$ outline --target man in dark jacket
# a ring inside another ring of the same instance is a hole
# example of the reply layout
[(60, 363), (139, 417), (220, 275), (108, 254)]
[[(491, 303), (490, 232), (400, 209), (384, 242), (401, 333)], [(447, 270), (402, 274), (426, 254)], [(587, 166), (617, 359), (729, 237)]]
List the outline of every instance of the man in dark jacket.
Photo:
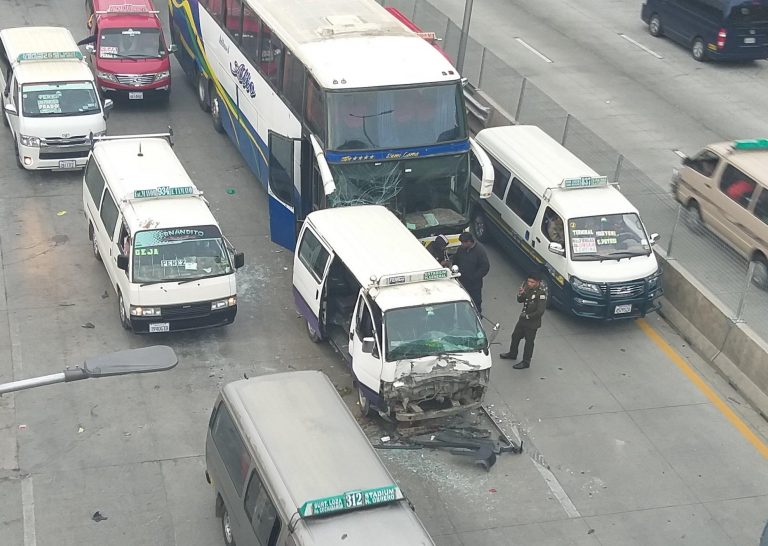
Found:
[(523, 359), (512, 367), (516, 369), (522, 369), (529, 368), (533, 351), (536, 334), (541, 325), (541, 319), (547, 307), (547, 293), (538, 274), (532, 272), (527, 278), (525, 283), (518, 291), (517, 301), (524, 304), (518, 321), (512, 334), (510, 348), (508, 352), (500, 354), (500, 358), (516, 360), (520, 341), (525, 338)]
[(468, 232), (462, 232), (459, 238), (461, 245), (453, 257), (453, 265), (458, 266), (461, 275), (458, 279), (472, 299), (477, 309), (478, 314), (482, 314), (482, 296), (483, 278), (489, 273), (489, 263), (487, 255), (483, 247), (475, 241), (474, 236)]

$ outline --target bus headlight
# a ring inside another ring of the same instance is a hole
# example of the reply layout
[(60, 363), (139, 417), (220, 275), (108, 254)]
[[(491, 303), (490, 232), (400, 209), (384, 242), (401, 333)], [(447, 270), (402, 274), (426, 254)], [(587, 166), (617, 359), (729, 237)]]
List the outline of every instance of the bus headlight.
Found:
[(571, 277), (571, 282), (574, 288), (581, 291), (590, 293), (598, 295), (602, 295), (602, 291), (598, 285), (594, 283), (582, 281), (582, 280), (576, 277)]
[(211, 302), (211, 310), (213, 311), (223, 309), (229, 307), (235, 306), (237, 303), (237, 296), (231, 296), (225, 299), (217, 300)]
[(132, 305), (130, 309), (130, 314), (134, 316), (155, 317), (161, 316), (161, 307), (148, 307), (134, 306)]
[(39, 137), (31, 136), (20, 134), (19, 137), (20, 143), (25, 146), (34, 147), (39, 147), (41, 142)]

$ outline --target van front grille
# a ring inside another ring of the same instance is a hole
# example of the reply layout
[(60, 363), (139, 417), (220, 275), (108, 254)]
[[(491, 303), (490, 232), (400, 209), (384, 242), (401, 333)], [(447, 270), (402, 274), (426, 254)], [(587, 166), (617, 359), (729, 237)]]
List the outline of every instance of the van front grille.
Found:
[(163, 306), (161, 309), (161, 317), (169, 319), (182, 319), (202, 317), (209, 315), (211, 311), (211, 302), (198, 302), (198, 303), (170, 306)]
[(154, 74), (115, 74), (116, 78), (119, 83), (125, 85), (141, 86), (150, 84), (154, 82), (155, 76)]
[(607, 285), (612, 299), (631, 298), (641, 295), (645, 289), (645, 284), (643, 280), (639, 280), (620, 283), (610, 283)]

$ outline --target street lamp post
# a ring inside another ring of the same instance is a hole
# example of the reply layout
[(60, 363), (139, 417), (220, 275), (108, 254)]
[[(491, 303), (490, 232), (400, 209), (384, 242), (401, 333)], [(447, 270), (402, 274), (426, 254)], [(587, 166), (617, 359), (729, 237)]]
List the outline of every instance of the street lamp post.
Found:
[(145, 373), (170, 370), (178, 364), (178, 359), (175, 353), (170, 347), (159, 345), (149, 347), (115, 352), (95, 357), (85, 360), (82, 366), (68, 367), (63, 372), (37, 377), (20, 380), (8, 383), (0, 384), (0, 396), (3, 394), (63, 382), (69, 382), (86, 379), (141, 373)]
[(465, 7), (461, 32), (461, 36), (457, 58), (457, 63), (456, 67), (459, 73), (462, 74), (463, 70), (466, 49), (469, 32), (470, 21), (473, 5), (473, 0), (465, 0)]

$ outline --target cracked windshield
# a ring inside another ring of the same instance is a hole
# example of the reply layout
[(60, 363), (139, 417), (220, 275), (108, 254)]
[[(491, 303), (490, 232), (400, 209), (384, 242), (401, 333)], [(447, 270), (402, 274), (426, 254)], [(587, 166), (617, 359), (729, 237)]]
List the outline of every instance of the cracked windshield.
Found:
[(415, 358), (443, 353), (477, 352), (487, 347), (487, 339), (474, 309), (469, 302), (464, 301), (398, 309), (387, 311), (384, 316), (386, 343), (386, 360), (391, 361), (408, 358)]
[(569, 220), (569, 234), (572, 256), (574, 260), (589, 261), (624, 258), (645, 255), (649, 255), (651, 251), (644, 228), (638, 215), (633, 213), (583, 217)]
[(184, 281), (229, 274), (233, 271), (228, 252), (219, 230), (214, 226), (199, 226), (183, 229), (153, 230), (137, 232), (133, 253), (133, 282), (151, 283), (169, 281)]

